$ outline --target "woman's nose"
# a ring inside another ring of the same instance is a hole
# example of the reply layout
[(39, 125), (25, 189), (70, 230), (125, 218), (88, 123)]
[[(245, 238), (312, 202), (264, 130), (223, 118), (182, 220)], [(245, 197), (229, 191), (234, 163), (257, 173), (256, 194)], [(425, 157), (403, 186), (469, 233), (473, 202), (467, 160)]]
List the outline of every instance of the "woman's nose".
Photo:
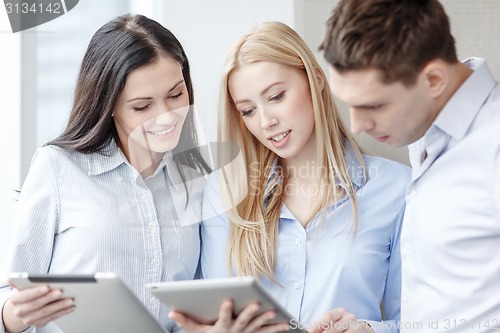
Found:
[(270, 128), (274, 126), (278, 123), (278, 119), (268, 110), (262, 109), (260, 113), (261, 127), (261, 128), (266, 129)]

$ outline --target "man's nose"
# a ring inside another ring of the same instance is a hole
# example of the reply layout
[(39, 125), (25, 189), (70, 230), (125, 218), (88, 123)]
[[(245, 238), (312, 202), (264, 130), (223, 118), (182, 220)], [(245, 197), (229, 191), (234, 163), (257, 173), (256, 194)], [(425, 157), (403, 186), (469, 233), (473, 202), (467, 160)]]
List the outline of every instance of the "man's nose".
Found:
[(350, 122), (351, 132), (355, 134), (357, 134), (371, 130), (374, 126), (374, 122), (362, 111), (358, 109), (350, 107), (349, 111), (350, 117)]

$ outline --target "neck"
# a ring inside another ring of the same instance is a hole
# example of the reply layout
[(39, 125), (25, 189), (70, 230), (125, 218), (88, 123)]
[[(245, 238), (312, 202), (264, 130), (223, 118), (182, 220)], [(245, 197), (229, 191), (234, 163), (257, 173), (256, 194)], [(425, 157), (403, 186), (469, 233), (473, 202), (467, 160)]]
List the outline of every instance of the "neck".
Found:
[(127, 147), (123, 151), (127, 159), (134, 168), (140, 173), (143, 178), (146, 178), (150, 176), (154, 173), (161, 161), (165, 153), (159, 153), (148, 150), (141, 146), (132, 144)]
[(450, 83), (448, 87), (443, 93), (438, 101), (438, 113), (441, 111), (456, 92), (473, 72), (471, 69), (464, 64), (459, 62), (451, 65), (450, 69), (448, 72)]
[(302, 161), (291, 164), (289, 164), (289, 160), (286, 160), (284, 165), (286, 173), (285, 174), (288, 179), (300, 182), (308, 182), (315, 181), (321, 177), (320, 172), (321, 168), (317, 163), (316, 158), (312, 159), (309, 159)]

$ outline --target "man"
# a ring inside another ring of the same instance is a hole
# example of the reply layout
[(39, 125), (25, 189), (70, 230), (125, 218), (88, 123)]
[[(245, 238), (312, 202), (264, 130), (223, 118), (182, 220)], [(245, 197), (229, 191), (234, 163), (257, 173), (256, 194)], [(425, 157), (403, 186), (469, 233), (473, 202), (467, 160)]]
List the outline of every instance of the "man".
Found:
[(326, 37), (321, 47), (330, 66), (331, 88), (334, 94), (349, 106), (352, 131), (367, 133), (377, 140), (398, 147), (409, 145), (410, 159), (413, 169), (412, 180), (407, 190), (407, 205), (401, 238), (402, 280), (401, 332), (500, 332), (500, 281), (500, 86), (494, 79), (484, 60), (473, 57), (462, 63), (457, 60), (454, 38), (451, 34), (448, 18), (441, 4), (436, 0), (341, 0), (328, 22)]

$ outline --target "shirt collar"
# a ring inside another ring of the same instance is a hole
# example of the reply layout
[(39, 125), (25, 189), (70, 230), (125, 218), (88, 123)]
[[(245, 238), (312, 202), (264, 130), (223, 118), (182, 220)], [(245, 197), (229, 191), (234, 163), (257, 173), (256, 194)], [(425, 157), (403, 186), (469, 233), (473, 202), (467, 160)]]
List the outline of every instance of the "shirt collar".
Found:
[[(465, 136), (485, 101), (494, 87), (496, 83), (484, 59), (478, 58), (470, 58), (462, 62), (474, 71), (454, 94), (436, 118), (432, 126), (428, 131), (432, 132), (431, 128), (434, 126), (458, 141)], [(461, 113), (457, 118), (457, 111)]]
[[(121, 150), (117, 145), (114, 139), (100, 152), (92, 154), (88, 162), (88, 176), (96, 176), (110, 171), (118, 167), (123, 164), (129, 165), (131, 167), (125, 156)], [(166, 167), (167, 174), (177, 192), (180, 193), (184, 191), (182, 178), (175, 162), (173, 159), (173, 155), (171, 151), (165, 153), (159, 165), (154, 173), (151, 177), (155, 177), (159, 173)]]
[[(496, 83), (484, 59), (478, 58), (469, 58), (462, 62), (474, 71), (452, 96), (438, 115), (433, 123), (426, 132), (424, 136), (409, 146), (409, 155), (411, 164), (413, 167), (421, 165), (425, 158), (426, 152), (433, 145), (438, 145), (441, 137), (445, 142), (445, 146), (449, 144), (451, 138), (456, 142), (460, 141), (467, 133)], [(457, 118), (457, 110), (461, 114)]]
[[(365, 185), (367, 181), (366, 169), (362, 163), (359, 160), (350, 142), (347, 141), (346, 144), (344, 153), (346, 166), (355, 192), (357, 191)], [(282, 204), (280, 218), (291, 219), (295, 218), (293, 214), (286, 206), (287, 205)], [(270, 179), (278, 176), (276, 168), (278, 160), (278, 158), (276, 158), (273, 163), (271, 169), (270, 175), (268, 177), (267, 183), (269, 183)], [(337, 178), (336, 183), (341, 186), (345, 189), (343, 184), (341, 184)]]
[(88, 161), (88, 175), (92, 176), (99, 175), (114, 169), (126, 162), (126, 159), (122, 152), (116, 144), (115, 140), (113, 138), (104, 148), (101, 152), (92, 153)]

